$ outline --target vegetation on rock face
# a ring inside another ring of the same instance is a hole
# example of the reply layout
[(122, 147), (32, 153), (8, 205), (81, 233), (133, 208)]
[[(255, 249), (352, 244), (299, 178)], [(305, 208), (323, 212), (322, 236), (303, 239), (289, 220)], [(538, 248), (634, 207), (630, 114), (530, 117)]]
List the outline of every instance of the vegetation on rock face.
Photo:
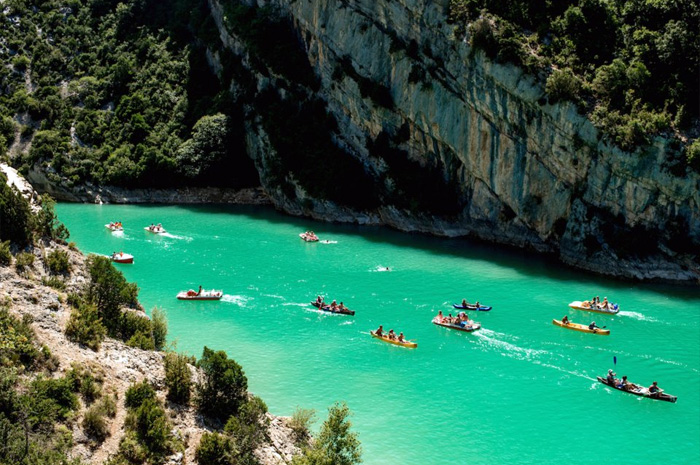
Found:
[[(24, 140), (32, 139), (31, 150), (18, 161), (24, 171), (36, 164), (43, 164), (50, 179), (55, 182), (62, 180), (69, 186), (87, 181), (126, 186), (220, 185), (234, 187), (257, 185), (257, 177), (243, 148), (240, 128), (233, 129), (224, 117), (214, 116), (218, 113), (230, 113), (231, 108), (226, 102), (226, 92), (208, 69), (203, 48), (193, 35), (206, 36), (211, 24), (205, 0), (140, 1), (92, 0), (54, 0), (42, 2), (39, 7), (26, 0), (12, 0), (4, 3), (0, 21), (0, 55), (7, 66), (0, 71), (0, 86), (6, 90), (0, 96), (0, 151), (4, 152), (19, 128), (10, 118), (20, 114), (25, 125), (20, 137)], [(195, 166), (179, 164), (183, 155), (203, 162)], [(219, 143), (201, 143), (207, 136)], [(209, 124), (213, 119), (223, 119), (223, 124)]]
[(181, 354), (169, 353), (165, 356), (164, 362), (165, 374), (165, 383), (167, 390), (167, 399), (172, 402), (183, 405), (188, 405), (190, 400), (192, 383), (191, 379), (191, 375), (188, 364), (189, 358)]
[(227, 421), (230, 416), (237, 414), (240, 407), (245, 401), (247, 396), (247, 379), (240, 365), (228, 357), (224, 351), (214, 351), (205, 346), (201, 358), (198, 362), (198, 366), (203, 372), (203, 379), (197, 388), (197, 406), (202, 413), (223, 422)]
[(342, 403), (337, 403), (329, 409), (329, 414), (313, 444), (305, 448), (302, 454), (293, 458), (292, 465), (352, 465), (361, 463), (361, 446), (356, 433), (350, 431), (351, 424), (348, 419), (350, 412), (346, 404)]
[(471, 44), (497, 61), (514, 63), (534, 72), (543, 70), (550, 74), (546, 87), (551, 101), (570, 100), (577, 103), (590, 114), (594, 123), (623, 148), (631, 150), (650, 141), (650, 136), (685, 131), (697, 124), (700, 108), (697, 104), (700, 98), (700, 31), (697, 26), (700, 22), (700, 6), (694, 0), (627, 0), (620, 2), (601, 0), (569, 0), (550, 2), (483, 0), (450, 0), (449, 15), (459, 36), (469, 32)]

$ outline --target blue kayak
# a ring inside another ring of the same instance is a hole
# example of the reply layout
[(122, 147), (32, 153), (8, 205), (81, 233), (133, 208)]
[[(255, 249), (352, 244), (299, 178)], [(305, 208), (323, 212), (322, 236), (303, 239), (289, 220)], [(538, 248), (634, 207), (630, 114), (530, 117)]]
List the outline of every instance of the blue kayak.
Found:
[(483, 311), (489, 311), (493, 308), (490, 306), (481, 306), (481, 304), (478, 308), (474, 305), (471, 305), (463, 306), (460, 304), (453, 304), (453, 308), (462, 310)]

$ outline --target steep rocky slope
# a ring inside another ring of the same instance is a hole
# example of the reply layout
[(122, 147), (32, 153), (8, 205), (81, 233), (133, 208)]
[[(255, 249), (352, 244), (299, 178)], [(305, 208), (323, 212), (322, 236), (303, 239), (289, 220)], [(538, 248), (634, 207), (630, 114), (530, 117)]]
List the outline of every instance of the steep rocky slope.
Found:
[[(45, 242), (33, 249), (35, 259), (33, 264), (20, 273), (12, 266), (0, 266), (0, 301), (9, 303), (11, 312), (18, 316), (27, 316), (31, 318), (38, 343), (47, 346), (59, 365), (53, 376), (59, 376), (76, 365), (85, 369), (94, 377), (103, 379), (102, 389), (105, 394), (117, 396), (117, 414), (109, 423), (109, 434), (103, 442), (97, 442), (84, 431), (81, 421), (87, 407), (83, 405), (71, 421), (73, 442), (72, 456), (88, 463), (102, 463), (116, 453), (125, 430), (124, 425), (126, 414), (124, 403), (125, 393), (131, 384), (146, 380), (154, 386), (161, 400), (165, 399), (166, 391), (162, 352), (149, 351), (130, 347), (120, 341), (107, 338), (97, 352), (68, 340), (64, 333), (71, 309), (65, 302), (67, 293), (82, 289), (87, 279), (83, 254), (69, 247), (51, 242)], [(173, 454), (167, 463), (195, 464), (194, 454), (203, 433), (211, 430), (193, 406), (185, 407), (166, 402), (166, 409), (175, 434), (182, 441), (186, 450)], [(276, 417), (268, 413), (270, 425), (266, 435), (266, 443), (255, 452), (264, 465), (277, 465), (289, 463), (293, 455), (299, 452), (292, 438), (292, 433), (283, 417)], [(42, 283), (42, 278), (49, 278), (44, 258), (51, 250), (61, 249), (69, 254), (72, 272), (65, 280), (66, 290), (59, 291)], [(190, 366), (194, 381), (198, 379), (199, 371)]]
[[(650, 146), (630, 154), (608, 144), (598, 130), (569, 103), (548, 105), (542, 82), (512, 66), (493, 63), (453, 36), (453, 28), (446, 23), (447, 0), (327, 0), (259, 2), (289, 23), (307, 52), (308, 61), (320, 79), (300, 92), (283, 68), (262, 65), (242, 26), (231, 20), (232, 0), (209, 0), (220, 35), (219, 49), (210, 49), (212, 67), (221, 70), (221, 54), (234, 53), (255, 81), (255, 90), (273, 87), (280, 100), (321, 98), (338, 127), (330, 133), (336, 145), (362, 164), (382, 202), (377, 208), (347, 207), (314, 194), (298, 167), (281, 179), (275, 162), (284, 157), (285, 146), (276, 142), (265, 116), (249, 119), (247, 144), (261, 175), (261, 182), (278, 207), (290, 213), (327, 220), (389, 225), (398, 229), (450, 236), (470, 236), (550, 253), (575, 266), (621, 277), (697, 282), (700, 275), (700, 177), (694, 172), (672, 173), (670, 169), (679, 149), (660, 137)], [(233, 82), (234, 95), (247, 89)], [(252, 116), (261, 112), (260, 106), (247, 109)]]

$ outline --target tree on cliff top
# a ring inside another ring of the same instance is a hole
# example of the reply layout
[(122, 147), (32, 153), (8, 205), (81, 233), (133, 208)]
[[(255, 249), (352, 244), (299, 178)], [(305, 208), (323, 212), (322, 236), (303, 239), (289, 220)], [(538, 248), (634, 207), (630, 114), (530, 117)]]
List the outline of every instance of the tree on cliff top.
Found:
[(354, 465), (362, 462), (360, 442), (356, 433), (350, 431), (351, 424), (348, 419), (350, 411), (346, 403), (337, 403), (329, 408), (329, 416), (322, 426), (319, 434), (312, 446), (305, 449), (303, 453), (293, 459), (292, 465)]

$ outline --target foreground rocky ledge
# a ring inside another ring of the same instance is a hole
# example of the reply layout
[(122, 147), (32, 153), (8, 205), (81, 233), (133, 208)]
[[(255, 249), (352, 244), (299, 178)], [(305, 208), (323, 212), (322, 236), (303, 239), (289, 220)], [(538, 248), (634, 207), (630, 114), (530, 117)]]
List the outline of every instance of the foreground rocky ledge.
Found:
[[(193, 464), (195, 451), (204, 432), (211, 430), (193, 406), (183, 407), (165, 401), (165, 377), (162, 352), (148, 351), (130, 347), (120, 341), (108, 338), (103, 342), (99, 351), (95, 352), (85, 347), (67, 340), (64, 331), (71, 309), (65, 302), (68, 292), (77, 292), (88, 280), (85, 268), (85, 258), (81, 253), (66, 246), (49, 242), (33, 248), (35, 263), (22, 274), (18, 274), (14, 266), (0, 266), (0, 299), (11, 301), (11, 312), (18, 316), (29, 315), (33, 320), (32, 325), (39, 343), (47, 346), (60, 363), (59, 368), (53, 376), (62, 376), (75, 362), (104, 378), (103, 392), (117, 394), (117, 414), (110, 424), (110, 434), (104, 442), (96, 445), (82, 430), (81, 421), (86, 409), (83, 404), (72, 422), (73, 443), (72, 456), (94, 464), (101, 464), (117, 451), (123, 434), (126, 411), (123, 402), (126, 391), (131, 384), (146, 380), (154, 386), (159, 398), (163, 400), (175, 434), (181, 438), (185, 446), (185, 453), (177, 453), (170, 457), (167, 463), (176, 464)], [(275, 465), (288, 464), (299, 450), (294, 444), (291, 431), (285, 417), (277, 417), (268, 413), (270, 421), (266, 444), (255, 452), (263, 465)], [(50, 251), (59, 248), (69, 253), (72, 271), (66, 282), (66, 291), (59, 291), (41, 284), (43, 278), (48, 277), (43, 259)], [(198, 370), (190, 366), (195, 382), (198, 378)]]

